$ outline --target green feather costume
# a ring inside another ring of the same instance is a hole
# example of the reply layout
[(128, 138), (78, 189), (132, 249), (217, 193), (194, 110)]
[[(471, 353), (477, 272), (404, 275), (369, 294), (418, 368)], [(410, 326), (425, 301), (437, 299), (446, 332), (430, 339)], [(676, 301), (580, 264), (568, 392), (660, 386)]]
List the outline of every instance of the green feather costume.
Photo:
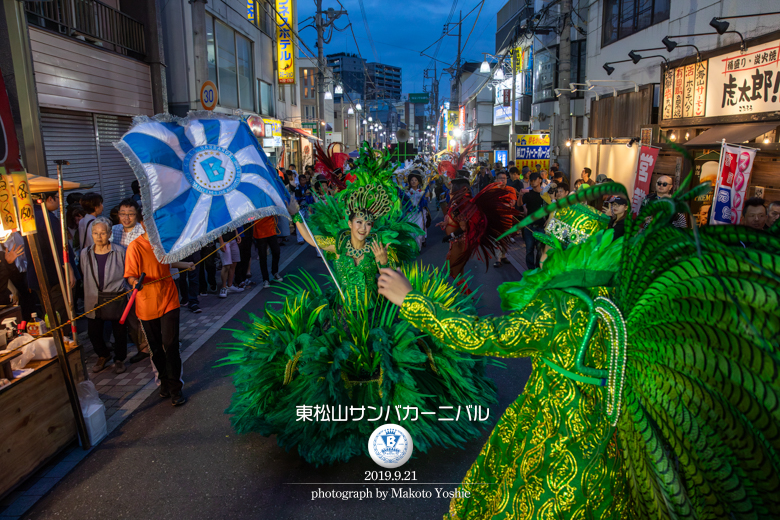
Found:
[[(475, 303), (447, 281), (447, 273), (412, 264), (418, 252), (414, 236), (421, 231), (404, 218), (388, 161), (364, 150), (357, 168), (349, 172), (355, 180), (335, 196), (329, 196), (310, 207), (309, 225), (319, 245), (336, 245), (336, 254), (327, 253), (345, 297), (344, 301), (330, 279), (321, 285), (305, 272), (287, 277), (276, 291), (283, 300), (268, 304), (261, 315), (250, 314), (244, 330), (233, 332), (237, 342), (229, 346), (230, 353), (220, 364), (235, 366), (234, 380), (236, 391), (227, 412), (232, 414), (231, 422), (240, 434), (253, 431), (265, 436), (276, 435), (279, 446), (296, 450), (307, 461), (316, 465), (347, 461), (357, 455), (368, 455), (367, 442), (374, 429), (387, 422), (403, 425), (414, 438), (415, 451), (425, 452), (433, 446), (458, 447), (480, 436), (486, 424), (467, 420), (441, 421), (426, 412), (436, 412), (442, 407), (462, 408), (464, 418), (468, 407), (482, 406), (483, 411), (497, 402), (495, 384), (485, 376), (486, 359), (455, 352), (430, 335), (422, 334), (398, 318), (399, 309), (376, 294), (378, 267), (370, 249), (357, 266), (346, 250), (349, 240), (348, 213), (383, 206), (368, 239), (378, 238), (383, 244), (390, 244), (389, 263), (403, 270), (420, 293), (446, 307), (473, 314)], [(302, 419), (302, 406), (319, 407), (319, 420)]]
[[(406, 297), (400, 313), (412, 325), (435, 336), (459, 352), (500, 357), (532, 357), (534, 369), (523, 393), (505, 412), (461, 485), (471, 496), (454, 498), (446, 518), (603, 519), (780, 518), (780, 262), (780, 240), (776, 228), (766, 233), (743, 227), (714, 226), (690, 230), (674, 228), (669, 221), (676, 212), (689, 212), (686, 202), (709, 188), (708, 184), (686, 192), (690, 176), (674, 198), (656, 200), (627, 222), (625, 236), (613, 241), (611, 231), (599, 231), (580, 244), (557, 237), (560, 248), (550, 253), (542, 268), (524, 273), (523, 281), (501, 285), (499, 290), (507, 316), (481, 320), (439, 304), (415, 290)], [(521, 226), (557, 209), (610, 193), (626, 195), (621, 185), (602, 185), (578, 192), (526, 219)], [(654, 214), (654, 221), (641, 233), (637, 224)]]

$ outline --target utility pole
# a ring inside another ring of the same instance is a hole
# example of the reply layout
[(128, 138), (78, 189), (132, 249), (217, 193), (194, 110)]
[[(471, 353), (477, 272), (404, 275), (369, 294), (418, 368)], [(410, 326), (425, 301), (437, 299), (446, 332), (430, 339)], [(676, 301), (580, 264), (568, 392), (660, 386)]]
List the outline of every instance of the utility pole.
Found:
[(517, 145), (516, 132), (516, 103), (517, 99), (516, 94), (516, 85), (517, 65), (515, 45), (516, 45), (516, 25), (510, 50), (511, 56), (512, 78), (511, 105), (510, 109), (511, 115), (508, 144), (508, 156), (510, 161), (516, 161), (516, 149)]
[(564, 171), (570, 171), (570, 149), (564, 145), (571, 138), (570, 121), (570, 98), (569, 85), (571, 81), (571, 28), (570, 21), (572, 6), (572, 0), (562, 0), (560, 10), (562, 17), (562, 30), (560, 40), (560, 48), (558, 78), (558, 88), (561, 95), (558, 99), (559, 105), (560, 122), (557, 134), (557, 142), (555, 146), (557, 159)]
[(460, 95), (461, 55), (461, 45), (462, 23), (462, 11), (459, 11), (458, 35), (457, 56), (455, 83), (455, 100), (459, 108), (460, 101)]
[[(322, 0), (316, 0), (316, 5), (317, 9), (315, 17), (315, 25), (317, 32), (318, 67), (317, 80), (318, 128), (318, 136), (322, 138), (324, 135), (325, 109), (325, 78), (324, 71), (326, 64), (324, 57), (324, 31), (331, 25), (341, 16), (347, 14), (346, 10), (335, 11), (332, 7), (323, 12), (322, 7)], [(327, 15), (327, 20), (324, 19), (324, 15)]]
[(325, 91), (323, 67), (324, 69), (324, 25), (322, 17), (322, 0), (316, 0), (317, 11), (316, 12), (315, 22), (317, 33), (317, 49), (318, 53), (317, 74), (317, 106), (318, 112), (317, 133), (318, 137), (322, 138), (324, 134), (323, 130), (321, 129), (322, 123), (325, 119), (324, 102), (324, 95)]

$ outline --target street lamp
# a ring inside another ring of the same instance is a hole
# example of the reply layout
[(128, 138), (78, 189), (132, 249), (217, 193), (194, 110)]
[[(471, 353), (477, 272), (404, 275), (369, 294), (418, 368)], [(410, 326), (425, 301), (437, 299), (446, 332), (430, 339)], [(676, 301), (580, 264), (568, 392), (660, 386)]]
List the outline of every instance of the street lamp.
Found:
[(349, 107), (348, 111), (347, 112), (348, 115), (354, 115), (354, 111), (352, 107)]
[(491, 73), (490, 72), (490, 68), (491, 68), (489, 63), (486, 58), (482, 63), (480, 67), (480, 73), (487, 74)]
[(343, 87), (339, 84), (338, 83), (335, 87), (335, 93), (336, 95), (340, 95), (343, 94)]
[(368, 119), (369, 122), (372, 122), (373, 121), (373, 117), (371, 116), (369, 116)]
[(331, 100), (333, 99), (333, 95), (331, 93), (329, 89), (325, 91), (324, 99), (327, 100)]
[(362, 109), (362, 105), (359, 103), (358, 102), (355, 106), (355, 107), (357, 111), (361, 111)]

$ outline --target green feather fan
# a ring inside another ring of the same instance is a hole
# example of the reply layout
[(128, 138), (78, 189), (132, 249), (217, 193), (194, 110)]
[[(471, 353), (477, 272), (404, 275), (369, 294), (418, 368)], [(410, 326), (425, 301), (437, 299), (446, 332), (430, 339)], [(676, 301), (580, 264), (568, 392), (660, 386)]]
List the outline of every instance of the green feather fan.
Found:
[[(691, 213), (686, 202), (710, 189), (708, 184), (687, 191), (692, 178), (689, 174), (674, 197), (649, 203), (626, 227), (615, 298), (624, 315), (628, 336), (628, 356), (622, 413), (617, 426), (635, 518), (722, 518), (747, 519), (780, 518), (780, 281), (780, 241), (777, 236), (743, 227), (711, 226), (689, 230), (672, 227), (668, 220), (677, 212)], [(637, 229), (646, 217), (654, 218), (644, 232)]]
[[(413, 435), (416, 450), (425, 453), (433, 446), (459, 447), (480, 436), (488, 424), (465, 420), (440, 422), (435, 415), (424, 415), (420, 412), (438, 411), (440, 406), (450, 406), (466, 415), (466, 406), (480, 405), (484, 409), (497, 402), (495, 385), (485, 375), (486, 360), (453, 351), (433, 338), (414, 329), (398, 317), (398, 308), (382, 298), (377, 302), (366, 300), (354, 308), (344, 307), (338, 294), (328, 282), (320, 284), (306, 274), (288, 276), (276, 291), (283, 301), (267, 305), (263, 316), (250, 315), (242, 330), (234, 331), (235, 343), (225, 346), (229, 353), (219, 364), (236, 367), (233, 377), (236, 389), (228, 412), (238, 433), (253, 431), (265, 436), (276, 435), (279, 445), (298, 452), (302, 458), (315, 465), (343, 462), (357, 455), (367, 455), (366, 440), (377, 425), (392, 422), (402, 425)], [(474, 312), (472, 296), (465, 296), (448, 279), (447, 273), (413, 264), (402, 267), (414, 288), (439, 303), (466, 312)], [(341, 412), (352, 407), (365, 413), (363, 420), (329, 421), (299, 420), (298, 411), (300, 405), (340, 407)]]

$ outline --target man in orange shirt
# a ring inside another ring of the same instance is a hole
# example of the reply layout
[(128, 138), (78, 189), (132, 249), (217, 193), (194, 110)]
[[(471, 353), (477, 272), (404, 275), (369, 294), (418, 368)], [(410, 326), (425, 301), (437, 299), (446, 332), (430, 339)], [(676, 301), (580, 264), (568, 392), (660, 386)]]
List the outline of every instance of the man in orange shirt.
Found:
[(169, 398), (174, 406), (184, 404), (186, 400), (182, 393), (182, 363), (179, 350), (179, 337), (180, 307), (177, 287), (170, 273), (170, 266), (185, 271), (194, 267), (193, 262), (175, 262), (169, 265), (160, 263), (154, 254), (143, 219), (142, 212), (138, 212), (138, 219), (144, 227), (144, 233), (131, 243), (126, 250), (124, 275), (131, 287), (135, 286), (142, 273), (146, 273), (143, 288), (136, 295), (135, 309), (149, 344), (152, 362), (157, 372), (160, 383), (160, 397)]
[(280, 249), (277, 237), (276, 217), (265, 217), (258, 222), (253, 227), (253, 237), (259, 253), (259, 260), (263, 281), (263, 288), (269, 288), (271, 280), (269, 276), (267, 261), (267, 248), (271, 249), (273, 281), (278, 282), (283, 281), (283, 277), (278, 273), (280, 256)]

